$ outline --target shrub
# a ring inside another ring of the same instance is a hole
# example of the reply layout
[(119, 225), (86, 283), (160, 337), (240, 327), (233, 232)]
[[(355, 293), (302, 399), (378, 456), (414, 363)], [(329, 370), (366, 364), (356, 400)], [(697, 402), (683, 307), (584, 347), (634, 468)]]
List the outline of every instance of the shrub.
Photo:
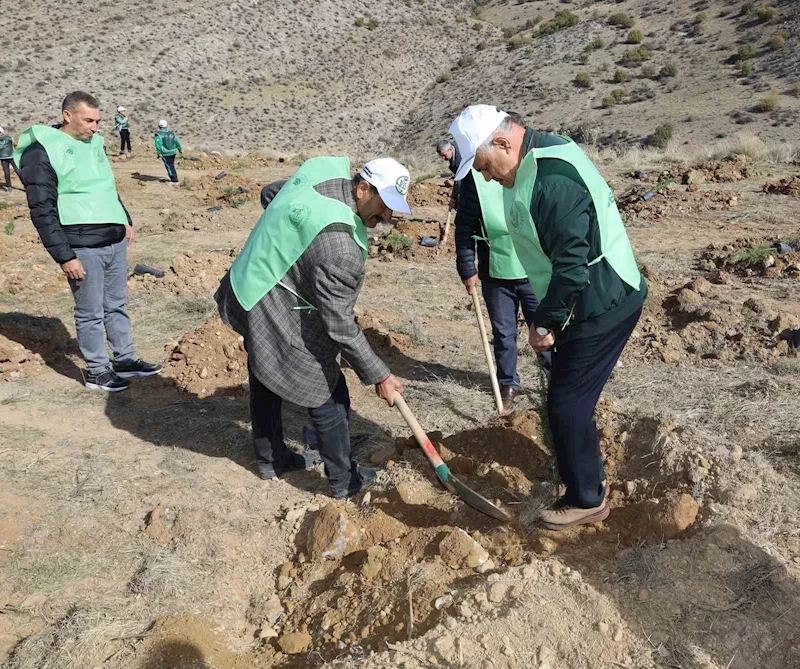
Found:
[(753, 70), (753, 66), (751, 61), (747, 60), (748, 61), (740, 61), (740, 70), (742, 75), (747, 76), (751, 74)]
[(737, 52), (737, 59), (741, 61), (753, 58), (757, 55), (757, 49), (755, 45), (751, 44), (745, 44), (740, 47)]
[(475, 61), (474, 56), (470, 55), (465, 55), (460, 58), (457, 62), (458, 68), (465, 68), (473, 65)]
[(589, 42), (585, 47), (583, 51), (589, 52), (603, 48), (606, 45), (603, 39), (598, 37)]
[(629, 16), (623, 12), (618, 12), (613, 14), (609, 17), (608, 22), (610, 25), (617, 26), (630, 29), (635, 25), (635, 19)]
[(656, 75), (656, 71), (654, 66), (650, 65), (646, 65), (641, 68), (641, 76), (644, 78), (654, 78)]
[(485, 50), (488, 46), (488, 43), (485, 41), (480, 41), (476, 46), (476, 50), (479, 51)]
[(648, 145), (662, 150), (666, 148), (674, 133), (674, 126), (670, 123), (664, 123), (656, 128), (652, 135), (646, 138), (645, 143)]
[(508, 39), (512, 37), (519, 32), (516, 28), (515, 28), (508, 27), (503, 29), (502, 33), (504, 38)]
[(538, 15), (532, 19), (528, 19), (524, 25), (525, 29), (528, 30), (532, 29), (542, 21), (541, 15)]
[(757, 9), (755, 13), (759, 21), (763, 23), (771, 22), (776, 18), (777, 14), (777, 10), (775, 7), (767, 6), (762, 6)]
[(437, 82), (439, 83), (443, 83), (448, 81), (452, 79), (452, 74), (449, 72), (444, 72), (437, 77)]
[(513, 50), (532, 43), (532, 39), (530, 36), (517, 34), (506, 41), (508, 48)]
[(773, 50), (777, 50), (782, 49), (785, 45), (785, 38), (780, 34), (773, 37), (768, 43), (768, 47)]
[(579, 21), (579, 17), (568, 10), (559, 10), (553, 18), (539, 26), (538, 33), (541, 36), (551, 34), (577, 24)]
[(788, 94), (792, 95), (796, 97), (800, 97), (800, 83), (796, 83), (788, 89)]
[(708, 18), (708, 16), (707, 12), (703, 11), (698, 14), (694, 19), (694, 23), (697, 24), (705, 22)]
[(621, 88), (617, 88), (612, 90), (610, 95), (616, 99), (618, 101), (622, 99), (626, 94), (626, 93), (625, 89)]
[(760, 99), (755, 105), (754, 110), (763, 113), (775, 111), (780, 107), (780, 97), (777, 92), (772, 91)]
[(591, 88), (593, 84), (591, 76), (588, 73), (582, 72), (577, 74), (574, 80), (574, 84), (579, 87), (586, 89)]
[(674, 64), (669, 63), (662, 67), (659, 73), (662, 78), (666, 78), (675, 77), (677, 74), (677, 68)]
[(411, 239), (405, 234), (392, 233), (386, 237), (385, 242), (386, 249), (392, 252), (406, 250), (411, 247)]
[(622, 61), (624, 63), (634, 64), (643, 62), (650, 59), (651, 55), (649, 51), (646, 47), (640, 45), (640, 46), (629, 49), (623, 54)]
[(626, 70), (617, 69), (612, 79), (612, 83), (624, 83), (628, 78), (628, 74)]
[(11, 220), (5, 225), (4, 230), (6, 235), (13, 235), (13, 234), (15, 230), (15, 220)]
[(640, 44), (644, 39), (644, 35), (642, 31), (637, 29), (632, 29), (634, 30), (630, 30), (627, 36), (627, 42), (633, 44)]
[(743, 17), (749, 15), (753, 10), (754, 2), (745, 2), (740, 9), (739, 16)]
[(603, 108), (609, 108), (617, 104), (617, 99), (613, 96), (609, 95), (602, 98), (601, 105), (602, 103)]

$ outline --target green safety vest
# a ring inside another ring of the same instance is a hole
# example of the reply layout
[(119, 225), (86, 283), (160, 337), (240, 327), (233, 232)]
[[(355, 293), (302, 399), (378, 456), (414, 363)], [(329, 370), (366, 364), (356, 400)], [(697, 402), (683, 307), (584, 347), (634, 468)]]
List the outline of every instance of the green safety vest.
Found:
[[(344, 223), (350, 226), (353, 239), (362, 250), (364, 261), (368, 253), (367, 229), (359, 216), (346, 204), (318, 193), (313, 186), (332, 179), (351, 179), (350, 163), (347, 157), (316, 157), (306, 161), (283, 186), (263, 213), (230, 270), (230, 281), (238, 302), (246, 311), (250, 311), (264, 296), (278, 284), (294, 293), (292, 289), (280, 282), (322, 230), (333, 223)], [(306, 304), (298, 308), (314, 309), (312, 305), (295, 293)]]
[(641, 286), (641, 275), (626, 231), (612, 192), (608, 185), (594, 165), (573, 141), (564, 144), (530, 150), (524, 158), (517, 171), (515, 185), (504, 193), (505, 208), (509, 231), (517, 254), (527, 274), (535, 294), (542, 300), (546, 295), (552, 275), (552, 262), (543, 251), (530, 210), (531, 201), (540, 159), (557, 159), (565, 162), (575, 170), (578, 182), (588, 190), (596, 210), (601, 242), (601, 254), (588, 262), (589, 267), (605, 259), (623, 281), (638, 291)]
[(117, 192), (114, 175), (105, 153), (103, 137), (96, 133), (90, 141), (80, 141), (60, 130), (49, 126), (35, 125), (24, 131), (20, 136), (17, 148), (14, 153), (14, 162), (19, 169), (22, 155), (29, 146), (36, 142), (40, 143), (45, 149), (58, 181), (57, 191), (58, 195), (57, 205), (60, 223), (64, 225), (87, 224), (115, 224), (128, 225), (128, 219)]
[(506, 223), (504, 207), (503, 187), (497, 181), (486, 181), (480, 172), (472, 170), (472, 174), (480, 204), (485, 237), (474, 237), (485, 242), (489, 245), (489, 254), (490, 266), (489, 273), (492, 278), (509, 280), (522, 279), (526, 278), (526, 273), (524, 268), (517, 257)]

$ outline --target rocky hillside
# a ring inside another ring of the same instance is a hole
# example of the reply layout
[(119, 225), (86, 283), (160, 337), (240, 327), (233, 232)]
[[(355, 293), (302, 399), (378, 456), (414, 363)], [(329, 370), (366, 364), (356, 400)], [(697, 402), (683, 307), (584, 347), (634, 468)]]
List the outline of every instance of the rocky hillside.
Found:
[(642, 0), (568, 2), (555, 0), (374, 0), (305, 0), (250, 0), (237, 3), (179, 0), (165, 5), (154, 0), (125, 0), (97, 5), (92, 11), (51, 0), (20, 0), (9, 14), (0, 55), (0, 122), (17, 132), (29, 123), (54, 121), (62, 95), (69, 89), (84, 88), (101, 97), (109, 131), (115, 105), (124, 104), (130, 111), (135, 144), (146, 140), (159, 118), (168, 118), (186, 145), (204, 149), (257, 150), (298, 154), (337, 150), (354, 154), (392, 151), (424, 161), (432, 159), (431, 146), (463, 105), (480, 101), (496, 103), (524, 114), (537, 127), (567, 131), (584, 141), (617, 148), (644, 142), (663, 144), (670, 133), (681, 143), (697, 146), (745, 129), (776, 143), (796, 137), (800, 100), (800, 19), (796, 0), (737, 1), (701, 0), (691, 3), (654, 3)]

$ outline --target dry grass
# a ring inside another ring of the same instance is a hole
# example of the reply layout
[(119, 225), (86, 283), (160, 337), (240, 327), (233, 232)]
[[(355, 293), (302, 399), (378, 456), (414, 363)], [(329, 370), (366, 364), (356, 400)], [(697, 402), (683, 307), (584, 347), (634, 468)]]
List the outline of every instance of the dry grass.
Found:
[(658, 580), (659, 564), (662, 557), (662, 552), (666, 547), (665, 543), (649, 544), (644, 541), (639, 541), (632, 546), (618, 553), (616, 561), (616, 580), (621, 581), (629, 581), (647, 587), (655, 585)]

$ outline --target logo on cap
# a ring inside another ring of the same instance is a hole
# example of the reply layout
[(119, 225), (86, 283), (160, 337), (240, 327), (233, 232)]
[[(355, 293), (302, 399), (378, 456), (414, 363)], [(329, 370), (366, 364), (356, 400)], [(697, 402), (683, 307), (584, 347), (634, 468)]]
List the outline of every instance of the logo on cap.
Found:
[(409, 185), (409, 176), (402, 176), (397, 179), (395, 184), (396, 188), (399, 194), (405, 197), (408, 191)]

